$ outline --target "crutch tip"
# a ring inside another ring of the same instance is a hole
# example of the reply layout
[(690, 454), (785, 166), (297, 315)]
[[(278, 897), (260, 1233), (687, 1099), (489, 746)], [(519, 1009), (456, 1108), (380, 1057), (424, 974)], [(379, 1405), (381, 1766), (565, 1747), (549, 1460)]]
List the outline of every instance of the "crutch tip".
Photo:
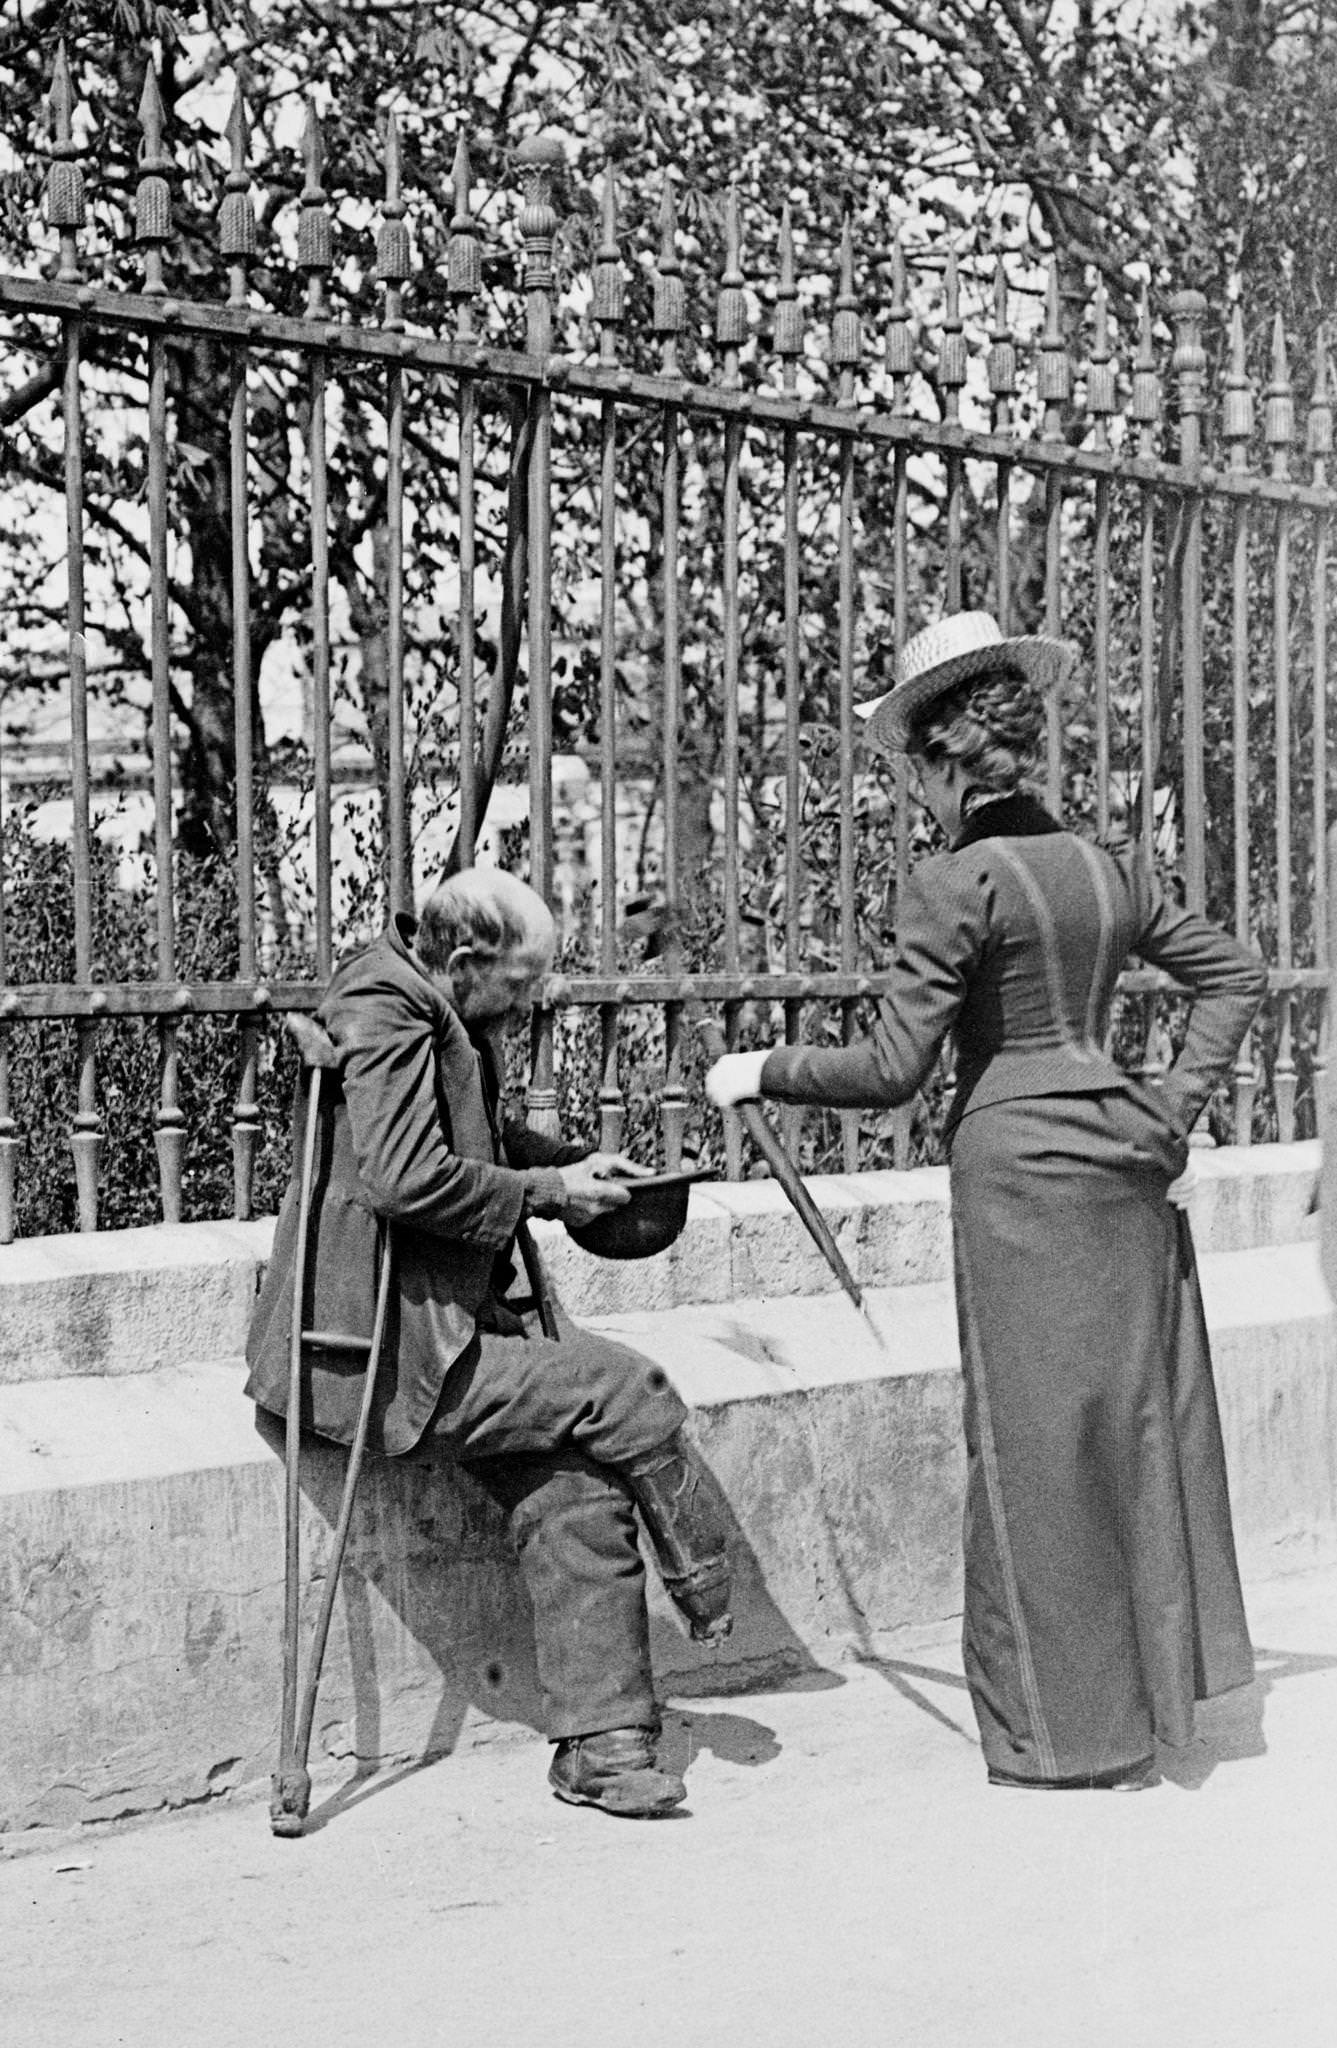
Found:
[(309, 1773), (303, 1769), (276, 1773), (271, 1782), (270, 1821), (272, 1834), (279, 1837), (294, 1838), (302, 1834), (310, 1803), (311, 1781)]

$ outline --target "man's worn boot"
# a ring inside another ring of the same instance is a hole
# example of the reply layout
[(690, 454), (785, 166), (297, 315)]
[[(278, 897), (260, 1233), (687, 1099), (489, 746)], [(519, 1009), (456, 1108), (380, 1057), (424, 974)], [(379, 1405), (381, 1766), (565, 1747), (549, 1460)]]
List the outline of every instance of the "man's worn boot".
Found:
[(686, 1786), (679, 1776), (656, 1768), (655, 1750), (656, 1728), (636, 1726), (559, 1740), (548, 1777), (557, 1796), (568, 1803), (592, 1805), (619, 1817), (650, 1818), (667, 1814), (686, 1798)]
[(703, 1477), (684, 1439), (675, 1435), (656, 1451), (622, 1468), (640, 1509), (658, 1561), (666, 1590), (684, 1617), (693, 1639), (716, 1647), (728, 1637), (733, 1624), (729, 1610), (730, 1574), (723, 1535), (699, 1499)]

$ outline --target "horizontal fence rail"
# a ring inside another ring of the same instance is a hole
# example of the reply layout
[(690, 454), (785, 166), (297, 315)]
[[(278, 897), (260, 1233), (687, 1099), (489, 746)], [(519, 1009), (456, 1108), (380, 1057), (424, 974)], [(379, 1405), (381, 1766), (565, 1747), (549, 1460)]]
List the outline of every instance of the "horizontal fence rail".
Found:
[[(1332, 416), (1327, 352), (1320, 342), (1301, 424), (1283, 327), (1273, 326), (1259, 411), (1242, 306), (1220, 323), (1197, 292), (1168, 298), (1169, 341), (1148, 295), (1126, 309), (1123, 369), (1104, 283), (1076, 307), (1054, 263), (1029, 272), (1045, 307), (1038, 333), (1013, 332), (1008, 274), (963, 280), (951, 248), (908, 261), (897, 240), (881, 268), (874, 335), (848, 218), (821, 289), (800, 277), (788, 207), (765, 275), (747, 269), (737, 193), (724, 201), (711, 348), (693, 331), (673, 191), (628, 255), (611, 173), (599, 192), (592, 262), (574, 308), (555, 282), (563, 146), (540, 136), (517, 152), (520, 346), (493, 331), (466, 144), (455, 158), (446, 286), (454, 333), (411, 332), (404, 310), (413, 275), (398, 130), (390, 119), (374, 262), (379, 318), (347, 318), (319, 120), (308, 114), (287, 293), (301, 312), (256, 305), (257, 232), (241, 96), (229, 117), (217, 249), (226, 302), (187, 295), (169, 275), (175, 170), (154, 72), (146, 73), (133, 225), (143, 271), (135, 291), (83, 274), (89, 211), (64, 52), (54, 74), (46, 219), (59, 244), (51, 275), (0, 277), (12, 355), (55, 362), (48, 450), (60, 476), (49, 527), (65, 567), (68, 859), (57, 874), (8, 795), (0, 874), (0, 1241), (22, 1229), (38, 1111), (60, 1103), (73, 1166), (70, 1223), (105, 1224), (109, 1147), (151, 1123), (160, 1216), (218, 1212), (220, 1184), (198, 1162), (226, 1122), (234, 1214), (271, 1199), (284, 1143), (276, 1018), (313, 1006), (339, 952), (434, 879), (422, 824), (429, 795), (460, 862), (495, 825), (500, 792), (528, 792), (499, 850), (560, 907), (564, 945), (529, 1045), (529, 1116), (679, 1164), (685, 1148), (751, 1170), (738, 1119), (708, 1117), (696, 1086), (695, 1005), (721, 1013), (730, 1044), (855, 1036), (863, 1003), (882, 989), (896, 893), (925, 840), (899, 769), (859, 749), (855, 702), (888, 686), (904, 638), (942, 610), (984, 604), (1010, 629), (1063, 633), (1081, 646), (1081, 684), (1050, 713), (1046, 792), (1084, 830), (1134, 839), (1172, 885), (1268, 958), (1270, 1001), (1212, 1115), (1216, 1135), (1242, 1142), (1309, 1131), (1326, 1061), (1327, 596)], [(88, 493), (107, 468), (103, 426), (138, 447), (142, 488), (117, 528), (140, 577), (152, 822), (141, 854), (141, 931), (109, 866), (91, 779), (91, 668), (109, 590)], [(184, 655), (202, 641), (203, 529), (189, 493), (213, 495), (223, 560), (208, 620), (225, 622), (227, 729), (216, 731), (213, 895), (179, 846)], [(932, 1156), (949, 1078), (939, 1074), (917, 1108), (881, 1118), (785, 1115), (785, 1134), (805, 1165), (847, 1169)], [(1165, 977), (1136, 967), (1123, 976), (1110, 1035), (1120, 1058), (1154, 1080), (1171, 1056), (1180, 1004)], [(301, 679), (300, 828), (279, 858), (264, 651), (278, 649)], [(284, 561), (286, 611), (257, 653), (257, 560), (278, 490), (302, 497), (301, 560)], [(352, 634), (375, 820), (352, 833), (335, 819)], [(31, 933), (43, 875), (68, 894), (68, 965), (55, 976)], [(212, 421), (198, 422), (183, 365), (205, 380)], [(573, 759), (584, 777), (575, 809), (554, 794)], [(1220, 405), (1209, 404), (1209, 343), (1220, 367)]]

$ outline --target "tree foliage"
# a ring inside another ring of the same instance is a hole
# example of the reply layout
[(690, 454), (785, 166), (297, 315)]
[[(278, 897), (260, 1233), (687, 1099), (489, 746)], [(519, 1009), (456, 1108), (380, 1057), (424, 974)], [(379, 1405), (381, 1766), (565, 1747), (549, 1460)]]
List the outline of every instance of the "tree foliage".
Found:
[[(1243, 310), (1251, 375), (1265, 378), (1271, 320), (1281, 312), (1304, 385), (1333, 301), (1337, 236), (1328, 202), (1337, 150), (1337, 31), (1321, 1), (1190, 0), (1174, 14), (1154, 1), (778, 0), (491, 0), (485, 5), (208, 0), (174, 10), (145, 0), (7, 0), (0, 7), (0, 78), (10, 153), (0, 179), (0, 267), (55, 274), (57, 240), (40, 222), (52, 63), (63, 39), (72, 67), (91, 213), (79, 260), (86, 280), (138, 288), (134, 209), (144, 66), (158, 70), (175, 179), (168, 288), (221, 304), (230, 286), (216, 231), (230, 155), (225, 128), (234, 85), (245, 98), (258, 250), (247, 283), (255, 304), (300, 314), (311, 286), (297, 261), (306, 106), (320, 108), (333, 239), (330, 316), (375, 325), (386, 309), (373, 258), (384, 197), (385, 120), (397, 117), (414, 262), (405, 313), (414, 329), (454, 332), (461, 309), (449, 289), (457, 146), (466, 141), (481, 255), (478, 337), (518, 344), (524, 331), (514, 151), (544, 128), (562, 132), (556, 346), (575, 355), (594, 350), (587, 281), (601, 241), (601, 181), (615, 175), (628, 297), (617, 344), (624, 362), (655, 367), (652, 303), (665, 185), (675, 192), (686, 302), (683, 370), (713, 377), (726, 192), (737, 193), (750, 324), (743, 376), (770, 379), (780, 212), (791, 212), (805, 334), (801, 389), (830, 397), (839, 386), (829, 351), (843, 219), (850, 218), (866, 344), (857, 389), (886, 396), (881, 360), (898, 236), (909, 267), (917, 343), (912, 403), (931, 414), (947, 405), (935, 349), (949, 245), (960, 263), (976, 400), (998, 262), (1008, 271), (1010, 316), (1024, 341), (1039, 328), (1042, 254), (1053, 254), (1070, 353), (1081, 360), (1091, 283), (1105, 281), (1125, 372), (1143, 285), (1160, 316), (1171, 289), (1197, 284), (1209, 298), (1208, 348), (1219, 380), (1232, 302)], [(171, 348), (172, 699), (185, 856), (227, 868), (235, 831), (227, 363), (220, 350), (175, 340)], [(268, 355), (251, 368), (252, 636), (262, 860), (279, 937), (290, 906), (283, 832), (264, 795), (278, 780), (309, 774), (304, 741), (262, 717), (275, 674), (303, 669), (310, 643), (310, 511), (302, 449), (311, 393), (300, 361)], [(0, 536), (0, 683), (11, 733), (31, 722), (35, 690), (64, 686), (64, 588), (51, 540), (62, 494), (59, 342), (49, 322), (18, 322), (0, 367), (6, 525)], [(98, 697), (147, 716), (147, 550), (140, 344), (87, 327), (85, 427), (91, 678)], [(408, 393), (406, 667), (415, 776), (445, 800), (457, 785), (457, 400), (449, 381), (416, 377)], [(384, 385), (378, 373), (342, 367), (331, 409), (330, 547), (335, 596), (334, 679), (340, 726), (369, 745), (384, 789), (388, 756)], [(783, 686), (778, 452), (751, 436), (740, 466), (744, 813), (752, 831), (744, 906), (759, 961), (780, 947), (781, 820), (772, 743)], [(830, 881), (837, 813), (828, 735), (840, 658), (835, 474), (814, 460), (802, 475), (805, 953), (814, 968), (836, 959), (839, 910)], [(688, 870), (709, 874), (721, 739), (721, 437), (684, 428), (682, 809)], [(657, 429), (647, 415), (619, 448), (619, 680), (625, 768), (654, 783), (663, 643)], [(562, 406), (555, 455), (556, 743), (588, 747), (597, 722), (597, 417)], [(855, 481), (861, 691), (885, 677), (889, 654), (890, 465), (861, 459)], [(479, 430), (481, 589), (495, 593), (516, 405), (502, 387), (482, 387)], [(925, 464), (912, 475), (911, 626), (941, 607), (945, 522), (940, 478)], [(877, 951), (895, 841), (887, 787), (860, 795), (860, 952)], [(1224, 582), (1208, 592), (1209, 781), (1216, 816), (1228, 813), (1228, 623)], [(1017, 622), (1040, 613), (1043, 503), (1017, 480)], [(964, 599), (992, 600), (988, 497), (966, 479)], [(1254, 607), (1255, 734), (1268, 744), (1266, 605)], [(1268, 786), (1251, 790), (1260, 901), (1269, 895)], [(1079, 636), (1092, 578), (1078, 521), (1068, 579)], [(1072, 736), (1077, 793), (1090, 788), (1091, 737), (1079, 707)], [(1115, 593), (1115, 633), (1131, 634), (1134, 593)], [(483, 620), (482, 672), (496, 656), (495, 604)], [(516, 720), (509, 765), (523, 775), (523, 721)], [(1091, 425), (1076, 406), (1063, 424), (1074, 439)]]

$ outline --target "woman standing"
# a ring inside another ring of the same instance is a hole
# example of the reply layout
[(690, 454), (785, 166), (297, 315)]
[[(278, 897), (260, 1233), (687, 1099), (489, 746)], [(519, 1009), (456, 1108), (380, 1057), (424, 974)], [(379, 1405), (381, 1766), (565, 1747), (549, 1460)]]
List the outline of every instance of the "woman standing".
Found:
[[(1192, 1244), (1182, 1206), (1188, 1131), (1239, 1044), (1266, 987), (1262, 964), (1210, 924), (1167, 903), (1134, 855), (1115, 857), (1065, 830), (1025, 787), (1040, 759), (1048, 691), (1062, 683), (1073, 650), (1043, 637), (1004, 638), (987, 613), (957, 613), (906, 643), (897, 688), (865, 709), (874, 741), (909, 755), (924, 800), (951, 847), (920, 865), (900, 898), (891, 982), (869, 1037), (842, 1050), (790, 1048), (725, 1056), (709, 1071), (707, 1093), (721, 1106), (756, 1097), (850, 1109), (905, 1103), (925, 1081), (949, 1029), (955, 1037), (956, 1087), (949, 1122), (954, 1255), (968, 1466), (965, 1524), (964, 1665), (991, 1782), (1035, 1787), (1138, 1787), (1155, 1782), (1153, 1740), (1181, 1746), (1192, 1738), (1193, 1701), (1247, 1682), (1253, 1670), (1234, 1551), (1222, 1444)], [(1158, 1089), (1122, 1072), (1103, 1048), (1114, 982), (1130, 954), (1167, 971), (1195, 997), (1181, 1054)]]

